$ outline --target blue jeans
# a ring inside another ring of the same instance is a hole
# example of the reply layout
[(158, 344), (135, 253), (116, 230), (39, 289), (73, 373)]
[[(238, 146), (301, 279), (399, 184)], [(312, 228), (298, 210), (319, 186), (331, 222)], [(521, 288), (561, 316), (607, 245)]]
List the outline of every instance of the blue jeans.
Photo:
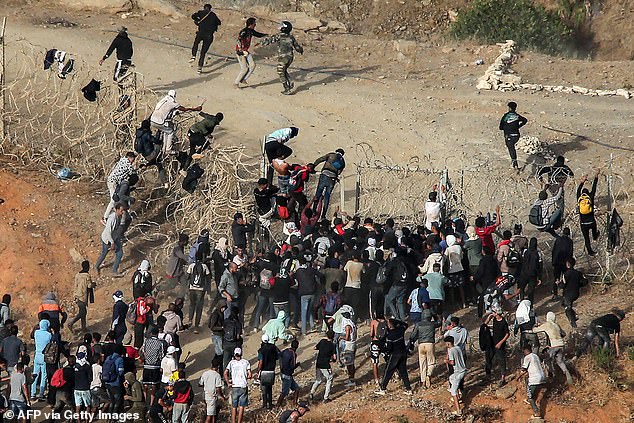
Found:
[(260, 320), (262, 317), (262, 321), (269, 319), (275, 318), (273, 302), (272, 297), (259, 294), (257, 299), (257, 303), (254, 312), (251, 317), (250, 326), (254, 328), (260, 328)]
[(315, 325), (314, 322), (314, 317), (312, 311), (313, 294), (309, 295), (303, 295), (300, 297), (301, 311), (301, 330), (303, 335), (306, 335), (306, 330), (307, 322), (310, 321), (310, 329), (313, 330)]
[[(115, 259), (112, 268), (113, 273), (118, 273), (118, 269), (123, 256), (123, 247), (121, 241), (115, 241)], [(95, 265), (96, 269), (99, 269), (105, 258), (110, 250), (111, 246), (110, 244), (107, 244), (102, 241), (102, 250), (97, 260)]]
[(34, 362), (33, 375), (33, 382), (31, 386), (31, 397), (37, 396), (37, 390), (38, 376), (39, 378), (40, 398), (43, 398), (47, 383), (47, 377), (46, 364), (43, 362), (38, 362)]
[(322, 213), (322, 217), (326, 216), (327, 210), (329, 205), (330, 197), (335, 185), (336, 180), (327, 176), (321, 173), (320, 175), (317, 188), (315, 196), (315, 204), (318, 204), (319, 200), (323, 197)]
[(219, 356), (218, 355), (222, 356), (223, 354), (223, 336), (219, 335), (216, 335), (212, 334), (211, 337), (215, 355)]
[(389, 290), (385, 298), (385, 310), (386, 316), (391, 315), (397, 319), (403, 321), (405, 320), (405, 316), (404, 297), (405, 297), (407, 288), (404, 286), (392, 285)]

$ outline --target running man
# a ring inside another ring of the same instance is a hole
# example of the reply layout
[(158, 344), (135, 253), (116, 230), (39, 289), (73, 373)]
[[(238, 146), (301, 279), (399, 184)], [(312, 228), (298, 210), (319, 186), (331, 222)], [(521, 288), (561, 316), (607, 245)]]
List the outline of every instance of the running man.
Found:
[(204, 65), (205, 57), (214, 39), (214, 35), (221, 23), (220, 19), (217, 16), (212, 10), (212, 6), (209, 4), (205, 4), (201, 10), (193, 14), (191, 17), (195, 24), (198, 28), (192, 50), (192, 54), (190, 62), (195, 62), (198, 51), (199, 44), (202, 42), (197, 72), (200, 74)]
[(255, 61), (249, 51), (251, 45), (252, 37), (254, 36), (259, 38), (267, 36), (269, 34), (261, 33), (255, 30), (256, 22), (256, 18), (251, 17), (246, 20), (246, 26), (239, 33), (236, 46), (236, 56), (241, 69), (234, 83), (237, 88), (242, 88), (249, 85), (248, 84), (247, 80), (253, 73), (256, 67)]
[(509, 102), (508, 107), (509, 111), (503, 115), (498, 128), (503, 131), (505, 139), (505, 143), (512, 161), (512, 167), (517, 169), (519, 168), (517, 159), (517, 155), (515, 147), (516, 143), (519, 141), (520, 135), (519, 129), (527, 123), (527, 119), (520, 115), (516, 111), (518, 105), (514, 102)]
[(122, 26), (117, 29), (118, 32), (102, 59), (98, 62), (101, 66), (105, 60), (109, 58), (112, 53), (116, 50), (117, 61), (116, 61), (114, 70), (113, 79), (116, 82), (120, 82), (126, 74), (128, 70), (132, 65), (133, 47), (132, 42), (129, 37), (127, 31), (127, 27)]

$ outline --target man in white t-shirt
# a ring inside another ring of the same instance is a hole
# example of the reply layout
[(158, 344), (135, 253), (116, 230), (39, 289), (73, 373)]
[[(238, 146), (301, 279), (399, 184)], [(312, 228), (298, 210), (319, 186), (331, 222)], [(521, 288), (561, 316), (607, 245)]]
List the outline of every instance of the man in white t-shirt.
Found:
[(234, 357), (228, 364), (224, 374), (224, 378), (227, 384), (231, 389), (232, 410), (231, 417), (232, 422), (242, 423), (243, 420), (245, 407), (248, 406), (248, 380), (252, 378), (252, 373), (250, 367), (250, 363), (246, 360), (242, 358), (242, 349), (238, 347), (234, 349)]
[(218, 371), (219, 364), (217, 360), (212, 360), (211, 368), (205, 371), (202, 375), (199, 381), (199, 386), (203, 387), (206, 405), (206, 416), (205, 423), (215, 423), (219, 408), (217, 404), (218, 397), (225, 401), (225, 397), (222, 390), (223, 386), (222, 378)]
[(167, 350), (167, 354), (161, 361), (161, 368), (162, 372), (161, 381), (164, 385), (168, 383), (173, 373), (178, 370), (178, 364), (173, 355), (180, 350), (174, 346), (169, 346)]
[(425, 204), (425, 213), (426, 217), (425, 222), (425, 227), (430, 231), (433, 222), (441, 223), (441, 203), (437, 201), (436, 185), (433, 189), (429, 194), (429, 199)]
[(160, 100), (155, 107), (153, 112), (150, 118), (151, 126), (163, 133), (163, 154), (173, 154), (172, 149), (172, 143), (175, 129), (172, 120), (175, 115), (178, 111), (184, 112), (189, 111), (202, 111), (202, 105), (195, 108), (188, 108), (181, 105), (176, 101), (176, 90), (169, 90), (167, 95)]
[(522, 372), (527, 375), (527, 392), (528, 400), (533, 410), (533, 417), (541, 418), (541, 410), (537, 404), (540, 402), (543, 395), (543, 385), (545, 381), (545, 378), (540, 358), (536, 354), (532, 353), (532, 347), (528, 343), (523, 347), (524, 357), (522, 363)]

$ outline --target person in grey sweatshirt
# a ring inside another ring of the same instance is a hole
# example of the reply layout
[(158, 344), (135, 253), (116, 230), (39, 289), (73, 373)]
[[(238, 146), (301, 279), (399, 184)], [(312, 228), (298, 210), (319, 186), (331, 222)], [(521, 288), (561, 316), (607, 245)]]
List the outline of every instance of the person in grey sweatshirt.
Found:
[(428, 303), (423, 303), (423, 309), (421, 315), (421, 320), (414, 327), (413, 331), (410, 336), (408, 350), (413, 350), (415, 342), (418, 342), (418, 349), (420, 376), (421, 383), (428, 389), (431, 385), (430, 379), (436, 364), (434, 347), (435, 343), (435, 331), (440, 326), (440, 322), (432, 320), (432, 314)]
[(233, 306), (239, 306), (239, 301), (238, 297), (239, 293), (238, 289), (239, 289), (237, 274), (238, 268), (234, 262), (230, 262), (221, 277), (219, 287), (218, 285), (218, 290), (221, 296), (224, 297), (227, 303), (227, 307), (224, 313), (224, 317), (228, 319), (230, 311)]

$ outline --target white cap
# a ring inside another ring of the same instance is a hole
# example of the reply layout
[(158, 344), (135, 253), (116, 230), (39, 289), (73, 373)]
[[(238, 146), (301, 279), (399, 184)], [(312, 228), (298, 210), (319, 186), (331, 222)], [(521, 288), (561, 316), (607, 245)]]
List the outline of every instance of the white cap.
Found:
[(178, 351), (180, 349), (174, 346), (169, 346), (167, 350), (167, 354), (172, 354)]
[(168, 96), (175, 98), (176, 96), (176, 91), (172, 89), (168, 91)]
[(242, 349), (240, 347), (236, 347), (234, 350), (234, 357), (235, 355), (239, 356), (242, 356)]
[(267, 343), (269, 342), (269, 338), (267, 334), (263, 334), (261, 338), (262, 340), (262, 342)]

